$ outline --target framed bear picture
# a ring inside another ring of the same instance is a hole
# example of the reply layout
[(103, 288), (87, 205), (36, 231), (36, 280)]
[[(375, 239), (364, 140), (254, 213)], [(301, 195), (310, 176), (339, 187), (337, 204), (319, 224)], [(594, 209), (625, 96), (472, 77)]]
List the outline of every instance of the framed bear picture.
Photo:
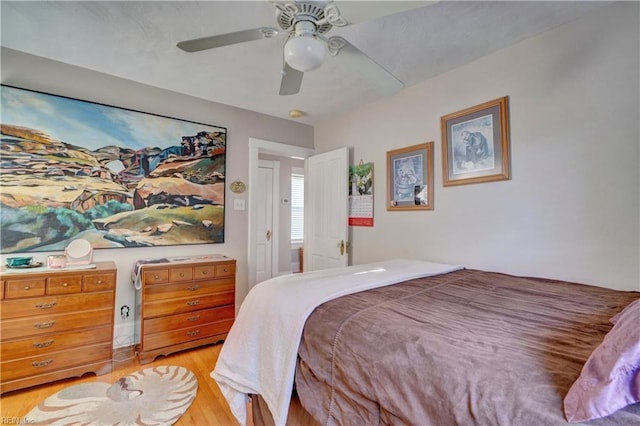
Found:
[(443, 185), (447, 186), (503, 180), (510, 179), (509, 128), (508, 97), (503, 97), (441, 117), (442, 139)]

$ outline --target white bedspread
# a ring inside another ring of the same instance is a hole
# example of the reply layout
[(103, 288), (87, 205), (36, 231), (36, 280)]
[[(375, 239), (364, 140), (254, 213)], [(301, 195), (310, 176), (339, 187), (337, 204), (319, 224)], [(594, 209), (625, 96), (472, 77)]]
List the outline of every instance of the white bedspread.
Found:
[(323, 303), (341, 296), (421, 277), (441, 274), (458, 270), (461, 266), (435, 263), (418, 260), (397, 259), (374, 263), (282, 276), (258, 284), (249, 293), (242, 304), (234, 324), (228, 335), (211, 376), (217, 382), (233, 413), (242, 426), (246, 424), (246, 406), (249, 394), (258, 394), (262, 396), (271, 411), (276, 425), (285, 425), (293, 386), (298, 347), (306, 320), (316, 307)]

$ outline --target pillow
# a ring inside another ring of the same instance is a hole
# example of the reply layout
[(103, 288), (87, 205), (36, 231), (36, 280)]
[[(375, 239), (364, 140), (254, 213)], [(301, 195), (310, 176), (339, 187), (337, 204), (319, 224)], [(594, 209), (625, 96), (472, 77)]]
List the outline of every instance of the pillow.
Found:
[(627, 305), (627, 306), (621, 311), (609, 320), (612, 324), (616, 324), (622, 315), (625, 315), (627, 311), (631, 311), (635, 309), (634, 306), (640, 304), (640, 298)]
[(640, 401), (640, 304), (636, 300), (611, 320), (615, 319), (615, 324), (605, 337), (602, 343), (595, 349), (586, 362), (579, 377), (572, 385), (564, 400), (564, 409), (566, 418), (570, 422), (579, 422), (607, 416), (629, 405)]

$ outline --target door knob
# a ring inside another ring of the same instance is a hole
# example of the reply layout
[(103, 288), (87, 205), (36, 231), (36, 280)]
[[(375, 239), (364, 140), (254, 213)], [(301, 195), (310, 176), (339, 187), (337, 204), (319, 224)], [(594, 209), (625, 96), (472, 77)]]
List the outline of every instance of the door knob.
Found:
[(267, 230), (266, 236), (266, 240), (269, 241), (270, 241), (271, 235), (271, 231), (269, 230)]
[(345, 249), (345, 244), (344, 240), (341, 240), (340, 245), (339, 243), (340, 251), (341, 256), (344, 255)]

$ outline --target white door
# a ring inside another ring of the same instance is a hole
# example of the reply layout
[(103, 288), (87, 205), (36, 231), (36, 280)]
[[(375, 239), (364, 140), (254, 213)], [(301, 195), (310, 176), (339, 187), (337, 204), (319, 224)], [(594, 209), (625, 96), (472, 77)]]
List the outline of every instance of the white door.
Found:
[(305, 229), (304, 252), (304, 272), (343, 266), (348, 266), (348, 151), (346, 147), (329, 152), (308, 157), (305, 161)]
[(274, 256), (274, 246), (277, 250), (277, 219), (274, 214), (277, 203), (274, 203), (274, 192), (278, 185), (277, 181), (279, 176), (279, 162), (259, 160), (257, 196), (257, 216), (256, 263), (256, 283), (266, 280), (272, 277), (274, 272), (273, 260), (278, 258)]

